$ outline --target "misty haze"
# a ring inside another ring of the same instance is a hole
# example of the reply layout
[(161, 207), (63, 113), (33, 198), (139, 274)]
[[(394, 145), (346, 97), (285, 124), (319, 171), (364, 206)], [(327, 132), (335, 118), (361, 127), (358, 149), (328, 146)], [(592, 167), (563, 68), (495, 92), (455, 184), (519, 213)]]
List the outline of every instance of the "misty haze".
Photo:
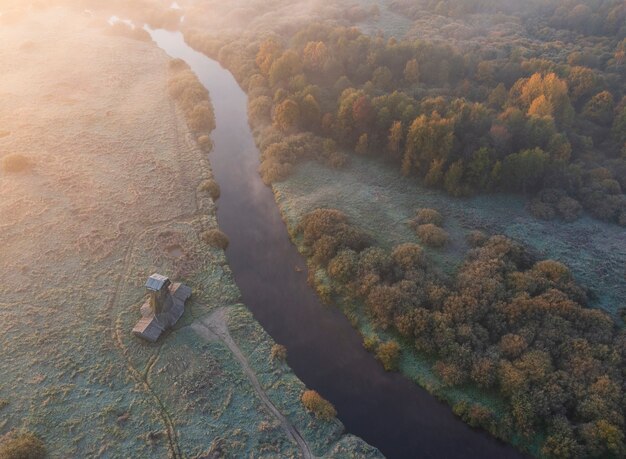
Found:
[(624, 458), (626, 449), (626, 0), (613, 0), (0, 0), (0, 459), (133, 458), (312, 458), (379, 459)]

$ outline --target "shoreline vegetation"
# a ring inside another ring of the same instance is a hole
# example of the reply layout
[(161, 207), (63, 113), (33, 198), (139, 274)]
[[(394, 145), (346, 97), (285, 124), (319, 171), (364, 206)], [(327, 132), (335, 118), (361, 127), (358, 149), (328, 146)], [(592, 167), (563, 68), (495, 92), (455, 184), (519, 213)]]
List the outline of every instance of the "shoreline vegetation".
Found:
[[(368, 37), (354, 28), (315, 23), (290, 32), (267, 30), (262, 34), (228, 41), (187, 25), (184, 36), (190, 45), (231, 70), (249, 97), (249, 118), (261, 156), (260, 174), (268, 185), (287, 179), (299, 163), (314, 159), (329, 167), (348, 167), (352, 150), (358, 155), (382, 155), (384, 161), (399, 163), (399, 173), (418, 175), (424, 183), (457, 197), (479, 192), (513, 191), (528, 196), (527, 210), (539, 218), (560, 218), (565, 222), (578, 218), (583, 209), (599, 219), (626, 225), (624, 189), (624, 97), (613, 69), (623, 73), (618, 42), (614, 61), (588, 68), (573, 53), (565, 63), (532, 57), (516, 57), (514, 62), (498, 59), (468, 64), (452, 46)], [(473, 427), (480, 427), (534, 455), (546, 457), (618, 457), (625, 453), (623, 400), (624, 332), (605, 312), (588, 308), (585, 291), (574, 283), (568, 268), (555, 260), (535, 260), (524, 247), (506, 237), (475, 232), (467, 235), (472, 248), (454, 276), (443, 276), (418, 244), (408, 243), (386, 251), (338, 211), (321, 207), (294, 224), (292, 214), (287, 215), (276, 187), (272, 187), (294, 242), (309, 260), (310, 280), (324, 301), (338, 304), (364, 337), (364, 346), (375, 354), (387, 370), (399, 370), (453, 406), (454, 412)], [(446, 245), (447, 234), (436, 222), (420, 222), (416, 216), (417, 241), (436, 247)], [(472, 88), (469, 73), (479, 82)]]
[[(352, 226), (344, 214), (332, 209), (318, 209), (306, 215), (296, 228), (291, 228), (295, 242), (309, 261), (310, 281), (326, 304), (337, 304), (363, 336), (364, 346), (376, 356), (387, 370), (399, 370), (451, 405), (454, 412), (471, 426), (483, 428), (498, 438), (514, 444), (536, 454), (552, 458), (565, 448), (569, 456), (594, 454), (582, 449), (598, 431), (594, 427), (611, 429), (613, 438), (619, 438), (619, 424), (610, 427), (604, 416), (617, 421), (620, 415), (610, 407), (619, 406), (622, 360), (623, 333), (605, 313), (584, 307), (585, 293), (573, 281), (567, 267), (552, 260), (536, 261), (519, 245), (507, 238), (475, 232), (467, 234), (473, 248), (454, 279), (447, 279), (439, 273), (420, 245), (415, 243), (401, 244), (388, 251), (373, 244), (369, 236)], [(591, 396), (605, 408), (595, 412), (587, 411)], [(622, 454), (616, 449), (601, 454)]]

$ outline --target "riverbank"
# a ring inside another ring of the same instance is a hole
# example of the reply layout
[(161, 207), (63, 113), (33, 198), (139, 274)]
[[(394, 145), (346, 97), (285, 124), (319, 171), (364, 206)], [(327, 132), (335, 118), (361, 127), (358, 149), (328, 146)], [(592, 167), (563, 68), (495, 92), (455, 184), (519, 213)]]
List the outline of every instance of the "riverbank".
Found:
[(215, 61), (190, 48), (178, 32), (152, 31), (153, 38), (168, 54), (186, 61), (213, 95), (217, 124), (213, 137), (215, 148), (211, 156), (211, 166), (222, 189), (218, 217), (221, 229), (229, 236), (230, 244), (226, 253), (236, 281), (242, 292), (243, 301), (268, 333), (288, 348), (288, 362), (300, 378), (334, 404), (342, 421), (350, 431), (378, 447), (389, 457), (437, 457), (460, 458), (479, 455), (486, 458), (521, 457), (516, 451), (481, 432), (472, 429), (455, 417), (449, 408), (409, 380), (398, 374), (385, 372), (373, 356), (363, 348), (362, 339), (339, 310), (325, 307), (306, 280), (306, 262), (291, 241), (270, 188), (264, 185), (258, 173), (259, 153), (248, 124), (247, 111), (247, 98), (232, 74)]
[[(355, 437), (343, 435), (342, 423), (319, 421), (304, 409), (299, 398), (305, 388), (286, 364), (271, 358), (272, 340), (240, 302), (241, 297), (222, 249), (208, 247), (199, 237), (205, 230), (217, 228), (216, 206), (203, 183), (213, 178), (206, 152), (199, 147), (184, 118), (182, 109), (168, 96), (169, 58), (143, 35), (113, 28), (92, 13), (62, 8), (45, 8), (22, 15), (12, 12), (11, 21), (0, 28), (0, 66), (6, 70), (0, 78), (0, 129), (0, 159), (17, 154), (26, 159), (26, 167), (18, 173), (7, 167), (0, 172), (0, 247), (0, 298), (0, 436), (19, 427), (41, 436), (51, 457), (193, 457), (203, 455), (286, 457), (303, 455), (302, 446), (293, 440), (292, 429), (298, 430), (314, 455), (381, 457), (377, 451)], [(193, 287), (193, 295), (178, 326), (152, 346), (131, 335), (144, 296), (143, 281), (156, 270)], [(212, 339), (194, 327), (217, 310), (223, 311), (220, 329), (233, 339)], [(267, 408), (267, 399), (281, 411), (283, 419)]]
[[(350, 165), (338, 170), (313, 161), (299, 165), (287, 179), (271, 185), (292, 239), (303, 255), (311, 257), (311, 247), (304, 244), (299, 226), (305, 216), (313, 210), (321, 208), (337, 209), (345, 214), (351, 224), (369, 235), (374, 245), (388, 251), (404, 243), (421, 243), (411, 223), (416, 211), (421, 208), (439, 209), (443, 215), (443, 225), (451, 239), (444, 248), (423, 247), (435, 269), (440, 269), (450, 277), (455, 276), (470, 247), (467, 238), (471, 230), (481, 230), (491, 234), (505, 234), (529, 247), (539, 259), (550, 257), (573, 266), (574, 277), (591, 291), (591, 305), (605, 307), (599, 300), (609, 298), (609, 312), (615, 312), (620, 303), (611, 302), (614, 292), (609, 287), (624, 284), (607, 282), (593, 277), (595, 273), (584, 270), (584, 262), (593, 257), (592, 265), (620, 266), (624, 258), (621, 242), (624, 236), (616, 226), (584, 218), (570, 226), (553, 222), (538, 221), (526, 214), (522, 200), (511, 196), (483, 197), (461, 200), (448, 197), (435, 191), (423, 189), (413, 180), (399, 178), (395, 169), (375, 160), (353, 155)], [(360, 301), (355, 301), (354, 283), (342, 289), (341, 284), (329, 279), (326, 272), (310, 257), (309, 269), (315, 271), (314, 279), (321, 296), (341, 310), (363, 337), (364, 345), (375, 348), (375, 343), (399, 342), (401, 351), (397, 370), (447, 403), (460, 415), (467, 414), (462, 407), (477, 406), (488, 411), (493, 420), (478, 424), (536, 456), (541, 456), (541, 443), (545, 440), (540, 433), (529, 438), (501, 430), (508, 422), (509, 406), (495, 391), (481, 390), (473, 384), (449, 384), (442, 380), (436, 369), (436, 359), (415, 351), (415, 343), (394, 332), (382, 329), (366, 306)], [(592, 227), (594, 237), (588, 237)], [(477, 421), (467, 418), (471, 425)], [(596, 283), (588, 284), (590, 278)]]

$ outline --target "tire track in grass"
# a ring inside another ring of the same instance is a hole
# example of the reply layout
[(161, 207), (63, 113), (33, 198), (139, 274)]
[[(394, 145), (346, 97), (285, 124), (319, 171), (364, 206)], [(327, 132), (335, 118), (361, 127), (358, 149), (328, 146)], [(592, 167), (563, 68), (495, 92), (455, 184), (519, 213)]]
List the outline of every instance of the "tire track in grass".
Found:
[[(158, 359), (158, 355), (149, 361), (147, 369), (142, 373), (132, 363), (127, 349), (123, 342), (121, 335), (121, 325), (118, 317), (114, 315), (111, 319), (111, 335), (116, 346), (126, 359), (127, 368), (131, 375), (156, 402), (160, 415), (165, 426), (171, 455), (175, 459), (180, 459), (184, 457), (181, 451), (174, 423), (164, 404), (149, 383), (148, 378), (150, 371)], [(148, 232), (161, 226), (174, 222), (182, 223), (189, 219), (197, 216), (197, 212), (192, 213), (165, 220), (156, 222), (148, 226), (142, 232), (130, 237), (125, 251), (121, 268), (122, 273), (118, 275), (112, 292), (106, 302), (108, 310), (112, 316), (117, 305), (118, 306), (121, 289), (125, 286), (126, 280), (130, 278), (132, 267), (131, 259), (137, 240)], [(161, 345), (159, 345), (158, 352), (160, 353)]]
[(315, 459), (308, 444), (295, 426), (287, 419), (273, 403), (261, 385), (254, 370), (250, 366), (249, 362), (239, 347), (232, 338), (228, 329), (227, 322), (227, 308), (223, 307), (211, 313), (210, 315), (196, 321), (190, 326), (198, 334), (208, 340), (217, 338), (225, 344), (238, 361), (244, 373), (247, 377), (261, 400), (266, 407), (275, 418), (279, 421), (287, 435), (297, 444), (300, 449), (304, 459)]

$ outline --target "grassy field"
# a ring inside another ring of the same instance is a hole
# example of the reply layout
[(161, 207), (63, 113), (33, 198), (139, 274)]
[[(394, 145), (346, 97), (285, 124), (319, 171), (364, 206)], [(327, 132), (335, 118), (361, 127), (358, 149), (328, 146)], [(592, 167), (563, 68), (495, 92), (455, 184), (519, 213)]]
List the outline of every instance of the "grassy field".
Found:
[(598, 221), (586, 216), (572, 223), (538, 220), (526, 212), (523, 197), (508, 195), (480, 196), (464, 199), (453, 198), (437, 191), (426, 189), (413, 180), (401, 178), (397, 168), (366, 158), (352, 156), (351, 164), (343, 169), (333, 170), (313, 161), (298, 167), (295, 173), (284, 182), (274, 185), (275, 194), (288, 225), (293, 228), (304, 214), (318, 207), (337, 208), (346, 213), (355, 224), (369, 232), (380, 245), (388, 248), (403, 242), (420, 242), (408, 223), (418, 209), (424, 207), (437, 209), (444, 217), (444, 227), (451, 237), (451, 243), (444, 249), (427, 249), (443, 270), (450, 273), (455, 270), (468, 248), (465, 238), (469, 231), (479, 229), (491, 234), (504, 234), (526, 245), (540, 258), (550, 258), (563, 262), (571, 268), (577, 281), (591, 292), (590, 306), (603, 308), (615, 317), (626, 296), (626, 233), (619, 226)]
[[(189, 132), (179, 110), (167, 94), (168, 58), (152, 43), (109, 33), (105, 21), (64, 9), (50, 9), (12, 17), (0, 27), (0, 97), (0, 160), (21, 154), (27, 165), (18, 171), (11, 167), (0, 170), (0, 411), (0, 437), (14, 428), (27, 428), (43, 438), (51, 457), (191, 457), (210, 452), (216, 457), (298, 457), (302, 452), (258, 391), (283, 413), (289, 426), (300, 432), (313, 454), (340, 457), (377, 457), (379, 453), (357, 438), (343, 435), (340, 421), (320, 422), (306, 411), (299, 400), (304, 387), (287, 366), (270, 358), (272, 341), (242, 304), (223, 251), (205, 246), (198, 235), (217, 226), (214, 201), (198, 185), (212, 176), (207, 159)], [(130, 334), (144, 299), (143, 281), (156, 270), (193, 287), (193, 295), (179, 324), (156, 344), (146, 344)], [(217, 310), (224, 310), (224, 326), (244, 360), (237, 358), (224, 339), (209, 339), (194, 326)], [(259, 387), (245, 370), (252, 369)]]

